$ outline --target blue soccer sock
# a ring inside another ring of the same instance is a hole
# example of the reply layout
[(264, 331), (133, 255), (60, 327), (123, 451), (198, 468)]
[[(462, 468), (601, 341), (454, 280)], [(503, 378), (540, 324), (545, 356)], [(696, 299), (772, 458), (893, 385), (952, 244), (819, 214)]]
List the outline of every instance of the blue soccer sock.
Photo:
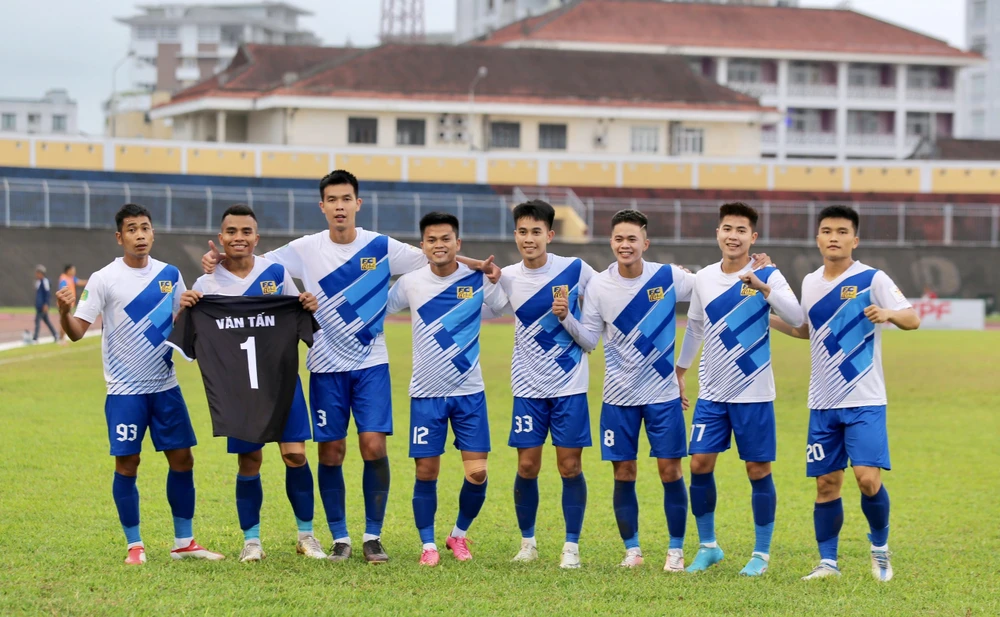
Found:
[(691, 474), (690, 501), (691, 510), (696, 519), (696, 523), (698, 531), (700, 544), (709, 545), (716, 543), (714, 520), (717, 498), (716, 487), (713, 471), (705, 474)]
[(664, 495), (664, 507), (670, 539), (669, 544), (669, 549), (683, 549), (688, 509), (688, 496), (683, 477), (675, 481), (663, 483)]
[(457, 536), (463, 536), (479, 513), (485, 501), (488, 482), (488, 479), (481, 484), (474, 484), (465, 478), (459, 497), (459, 511), (456, 522), (452, 535)]
[(638, 504), (636, 492), (636, 482), (615, 480), (613, 498), (613, 507), (621, 538), (623, 539), (626, 549), (639, 547), (639, 538)]
[(872, 545), (878, 547), (886, 546), (888, 541), (889, 529), (890, 499), (884, 484), (874, 496), (869, 497), (861, 493), (861, 508), (869, 523), (870, 529), (870, 540)]
[(752, 490), (752, 508), (755, 527), (755, 545), (754, 552), (769, 555), (776, 511), (776, 505), (777, 497), (772, 475), (768, 475), (758, 480), (751, 480)]
[(390, 484), (390, 468), (387, 456), (376, 460), (364, 461), (364, 465), (362, 485), (365, 504), (366, 524), (365, 535), (380, 536), (384, 520)]
[(433, 544), (435, 533), (435, 518), (437, 507), (437, 480), (423, 480), (417, 479), (415, 482), (412, 503), (415, 522), (422, 544)]
[(114, 500), (125, 536), (128, 545), (141, 543), (140, 526), (139, 495), (136, 484), (137, 478), (133, 476), (126, 476), (115, 472), (112, 489)]
[(342, 466), (328, 466), (321, 463), (318, 470), (317, 478), (321, 499), (323, 503), (329, 528), (334, 540), (349, 538), (346, 519), (345, 487)]
[(196, 496), (192, 470), (184, 472), (179, 472), (172, 470), (168, 471), (166, 486), (167, 498), (172, 510), (175, 538), (175, 545), (177, 540), (187, 540), (193, 538), (193, 520)]
[(830, 561), (836, 565), (839, 536), (843, 523), (843, 507), (842, 498), (823, 503), (816, 503), (814, 507), (814, 523), (816, 539), (818, 544), (821, 560)]
[(260, 515), (263, 499), (263, 493), (260, 475), (251, 476), (237, 475), (235, 492), (237, 509), (240, 526), (244, 533), (244, 540), (260, 539)]
[(566, 529), (566, 536), (565, 541), (571, 543), (579, 543), (587, 502), (587, 485), (583, 472), (571, 478), (563, 477), (562, 507)]
[(528, 479), (516, 474), (514, 482), (513, 492), (515, 512), (522, 538), (533, 538), (535, 534), (535, 524), (539, 502), (538, 482), (537, 478)]
[(314, 505), (314, 488), (313, 479), (308, 462), (306, 464), (298, 467), (286, 466), (286, 494), (294, 513), (299, 533), (306, 534), (311, 534), (313, 530)]

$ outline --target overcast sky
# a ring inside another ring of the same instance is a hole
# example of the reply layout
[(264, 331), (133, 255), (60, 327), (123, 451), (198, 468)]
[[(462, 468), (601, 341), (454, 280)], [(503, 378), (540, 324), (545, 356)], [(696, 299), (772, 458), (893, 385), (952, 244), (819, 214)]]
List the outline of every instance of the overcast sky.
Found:
[[(128, 50), (129, 30), (113, 18), (135, 14), (135, 0), (1, 0), (4, 18), (0, 22), (0, 97), (40, 97), (48, 88), (63, 87), (78, 101), (80, 131), (99, 135), (103, 125), (101, 102), (108, 98), (112, 85), (112, 69)], [(964, 47), (965, 0), (851, 0), (853, 8), (945, 40), (958, 47)], [(315, 14), (303, 20), (303, 26), (317, 33), (326, 45), (341, 45), (348, 39), (356, 46), (372, 45), (377, 41), (380, 4), (377, 0), (289, 0)], [(456, 0), (425, 0), (426, 29), (431, 32), (454, 30)], [(829, 7), (842, 4), (842, 0), (803, 0), (801, 5)], [(119, 84), (125, 81), (127, 71), (123, 68), (119, 73)]]

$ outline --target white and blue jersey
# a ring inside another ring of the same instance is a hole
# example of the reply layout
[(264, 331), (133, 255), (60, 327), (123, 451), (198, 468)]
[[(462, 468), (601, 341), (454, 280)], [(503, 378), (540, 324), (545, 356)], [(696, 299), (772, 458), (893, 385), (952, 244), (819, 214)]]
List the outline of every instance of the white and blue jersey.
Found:
[(484, 391), (479, 358), (479, 335), (484, 305), (497, 315), (503, 311), (508, 301), (502, 288), (489, 282), (483, 273), (459, 264), (457, 270), (449, 276), (441, 277), (432, 272), (429, 265), (401, 277), (388, 293), (387, 309), (390, 314), (410, 308), (413, 327), (413, 372), (409, 388), (411, 398), (436, 398), (470, 395)]
[(383, 331), (390, 277), (414, 271), (427, 263), (425, 256), (418, 249), (377, 233), (357, 228), (357, 237), (351, 244), (337, 244), (330, 239), (329, 232), (325, 231), (300, 238), (263, 256), (268, 260), (283, 265), (292, 276), (301, 280), (308, 291), (317, 297), (320, 305), (314, 316), (321, 327), (307, 356), (307, 369), (313, 373), (330, 373), (355, 371), (389, 363)]
[(886, 393), (881, 360), (881, 328), (875, 326), (864, 314), (864, 310), (871, 305), (892, 310), (900, 310), (912, 307), (886, 273), (856, 261), (843, 274), (831, 281), (824, 280), (822, 267), (805, 277), (802, 287), (802, 307), (809, 326), (812, 361), (808, 402), (810, 409), (819, 410), (886, 405)]
[(545, 265), (536, 269), (529, 269), (521, 262), (503, 268), (500, 284), (509, 299), (510, 309), (515, 318), (515, 341), (512, 360), (511, 383), (514, 397), (539, 399), (563, 397), (587, 392), (589, 380), (588, 365), (583, 350), (552, 312), (553, 299), (559, 295), (568, 298), (570, 311), (577, 320), (582, 316), (581, 299), (591, 278), (596, 275), (594, 269), (580, 259), (548, 254)]
[(186, 290), (182, 276), (176, 267), (151, 258), (145, 268), (130, 268), (120, 257), (91, 276), (75, 313), (76, 317), (90, 323), (102, 316), (102, 352), (108, 395), (133, 395), (163, 392), (177, 386), (171, 348), (165, 343), (173, 328), (174, 317), (179, 310), (180, 295)]

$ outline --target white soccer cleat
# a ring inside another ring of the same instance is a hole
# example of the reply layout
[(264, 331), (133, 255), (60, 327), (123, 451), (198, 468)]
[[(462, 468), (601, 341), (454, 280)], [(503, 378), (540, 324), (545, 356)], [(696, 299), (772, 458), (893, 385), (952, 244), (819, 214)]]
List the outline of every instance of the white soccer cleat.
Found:
[(257, 562), (262, 561), (265, 556), (261, 544), (254, 542), (247, 542), (244, 546), (240, 554), (239, 559), (240, 562)]
[(299, 539), (296, 546), (296, 552), (309, 558), (318, 559), (326, 559), (327, 557), (320, 544), (312, 534)]
[(626, 549), (626, 553), (622, 561), (619, 565), (625, 568), (633, 568), (641, 566), (643, 563), (643, 556), (640, 547)]
[(887, 548), (883, 549), (872, 549), (871, 554), (872, 574), (875, 579), (881, 582), (887, 582), (893, 578), (893, 571), (890, 560), (891, 554)]
[(581, 567), (581, 562), (578, 548), (570, 547), (564, 547), (561, 555), (560, 568), (565, 569), (577, 569)]
[(684, 560), (683, 549), (669, 549), (668, 552), (666, 561), (663, 569), (667, 572), (684, 572)]
[(837, 567), (825, 562), (820, 562), (820, 564), (813, 569), (811, 573), (801, 578), (801, 580), (810, 580), (829, 577), (837, 577), (841, 576), (841, 572)]
[(538, 552), (534, 543), (527, 539), (522, 539), (521, 545), (519, 551), (512, 560), (514, 562), (519, 562), (524, 563), (534, 561), (538, 559)]

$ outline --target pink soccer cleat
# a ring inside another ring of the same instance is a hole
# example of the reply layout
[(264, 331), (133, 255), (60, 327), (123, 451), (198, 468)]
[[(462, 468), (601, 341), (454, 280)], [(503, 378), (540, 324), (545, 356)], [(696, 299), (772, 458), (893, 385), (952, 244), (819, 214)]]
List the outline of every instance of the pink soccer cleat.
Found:
[(226, 557), (222, 554), (210, 551), (202, 547), (192, 540), (188, 546), (183, 548), (176, 548), (171, 551), (171, 557), (176, 560), (185, 559), (204, 559), (212, 561), (222, 560)]
[(146, 554), (142, 545), (137, 545), (128, 549), (127, 557), (124, 561), (124, 565), (141, 565), (146, 563)]
[(459, 537), (449, 536), (446, 541), (446, 547), (452, 550), (456, 559), (460, 561), (467, 561), (472, 560), (473, 557), (468, 546), (471, 542), (465, 537)]
[(424, 566), (433, 567), (438, 565), (440, 560), (439, 552), (435, 549), (424, 549), (419, 561), (419, 565)]

